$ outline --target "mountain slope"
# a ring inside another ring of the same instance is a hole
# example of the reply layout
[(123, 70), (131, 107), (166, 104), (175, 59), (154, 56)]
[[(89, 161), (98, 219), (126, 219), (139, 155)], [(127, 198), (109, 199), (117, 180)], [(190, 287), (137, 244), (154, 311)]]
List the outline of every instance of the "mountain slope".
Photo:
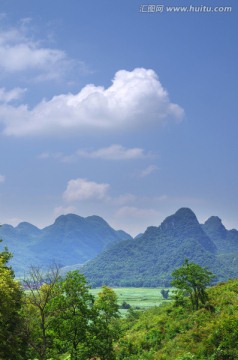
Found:
[(227, 230), (223, 224), (220, 218), (215, 216), (211, 216), (202, 226), (202, 227), (204, 231), (210, 238), (216, 246), (219, 253), (225, 254), (226, 253), (238, 252), (238, 231), (234, 229), (232, 230)]
[(0, 237), (4, 240), (3, 245), (8, 247), (10, 251), (14, 254), (12, 261), (12, 265), (15, 271), (18, 275), (23, 272), (31, 265), (38, 265), (43, 267), (48, 265), (54, 261), (62, 266), (73, 265), (77, 263), (83, 263), (94, 257), (100, 252), (106, 248), (109, 244), (114, 243), (126, 238), (132, 239), (129, 235), (124, 232), (117, 231), (110, 227), (106, 221), (97, 216), (92, 216), (85, 218), (72, 214), (59, 216), (53, 224), (41, 230), (34, 226), (28, 223), (20, 223), (16, 228), (9, 225), (3, 225), (0, 229)]
[(82, 269), (88, 280), (94, 286), (99, 286), (103, 284), (114, 286), (168, 286), (170, 283), (172, 271), (181, 265), (186, 257), (202, 266), (206, 266), (217, 275), (217, 279), (222, 280), (236, 275), (233, 269), (228, 267), (224, 268), (224, 264), (217, 256), (217, 247), (208, 235), (204, 232), (195, 215), (190, 209), (182, 208), (172, 215), (165, 219), (159, 227), (149, 227), (143, 235), (131, 241), (124, 241), (111, 247), (86, 264)]
[(205, 306), (196, 311), (191, 310), (189, 299), (184, 299), (182, 307), (169, 302), (158, 307), (153, 307), (145, 311), (131, 312), (127, 318), (122, 320), (122, 325), (124, 330), (121, 337), (116, 345), (117, 358), (122, 359), (126, 356), (126, 360), (187, 360), (192, 359), (201, 360), (228, 359), (233, 360), (238, 359), (238, 334), (237, 330), (238, 324), (238, 299), (237, 295), (238, 279), (213, 286), (207, 290), (209, 300)]
[(105, 284), (113, 286), (162, 286), (169, 285), (172, 271), (181, 265), (186, 257), (202, 266), (206, 266), (217, 275), (217, 280), (224, 280), (238, 276), (238, 231), (226, 229), (218, 217), (213, 216), (206, 221), (204, 225), (200, 225), (195, 215), (189, 208), (182, 208), (164, 220), (159, 227), (151, 226), (142, 234), (133, 239), (128, 234), (121, 230), (116, 231), (110, 227), (106, 221), (97, 216), (91, 216), (84, 218), (73, 214), (63, 215), (57, 218), (53, 224), (41, 230), (31, 224), (24, 222), (15, 227), (8, 225), (0, 226), (0, 237), (4, 240), (2, 246), (8, 245), (9, 250), (14, 254), (12, 265), (17, 275), (21, 275), (31, 264), (46, 267), (54, 261), (63, 267), (63, 273), (73, 268), (81, 268), (84, 263), (82, 270), (93, 286)]

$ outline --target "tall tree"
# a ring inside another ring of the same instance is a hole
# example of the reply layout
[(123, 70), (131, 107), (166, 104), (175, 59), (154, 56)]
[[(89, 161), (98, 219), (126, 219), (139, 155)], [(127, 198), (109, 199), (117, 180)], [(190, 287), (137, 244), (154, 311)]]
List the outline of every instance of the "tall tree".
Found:
[(23, 310), (26, 325), (28, 340), (28, 350), (29, 356), (36, 356), (40, 360), (45, 360), (52, 353), (52, 337), (49, 328), (49, 323), (53, 314), (50, 308), (50, 304), (55, 295), (56, 285), (60, 278), (58, 266), (53, 265), (45, 272), (38, 267), (31, 266), (28, 276), (23, 280), (24, 286), (26, 290), (24, 298), (24, 312)]
[(101, 291), (98, 294), (98, 296), (94, 304), (94, 308), (96, 312), (96, 315), (94, 325), (94, 336), (92, 336), (93, 342), (92, 347), (94, 347), (95, 354), (102, 360), (111, 360), (115, 359), (115, 355), (113, 347), (113, 342), (119, 338), (120, 331), (119, 324), (117, 320), (119, 317), (119, 308), (117, 300), (117, 296), (115, 292), (109, 287), (103, 286)]
[(62, 352), (69, 352), (72, 360), (82, 360), (87, 359), (90, 352), (89, 345), (89, 335), (94, 316), (93, 305), (94, 297), (89, 293), (89, 288), (83, 275), (77, 271), (68, 272), (65, 278), (57, 284), (57, 294), (54, 298), (51, 304), (51, 308), (54, 312), (54, 317), (51, 323), (51, 328), (54, 333), (58, 348)]
[(173, 279), (170, 284), (175, 287), (180, 291), (182, 291), (185, 295), (188, 294), (190, 298), (190, 300), (193, 310), (197, 310), (199, 307), (199, 303), (204, 304), (208, 300), (208, 296), (206, 292), (206, 287), (210, 284), (212, 280), (215, 276), (211, 272), (195, 263), (191, 262), (186, 258), (183, 265), (172, 273)]
[(22, 290), (19, 282), (14, 279), (14, 271), (8, 266), (8, 262), (13, 255), (5, 248), (0, 254), (0, 359), (15, 360), (20, 360), (25, 359), (25, 341), (22, 330), (23, 326), (23, 319), (20, 314), (22, 302)]

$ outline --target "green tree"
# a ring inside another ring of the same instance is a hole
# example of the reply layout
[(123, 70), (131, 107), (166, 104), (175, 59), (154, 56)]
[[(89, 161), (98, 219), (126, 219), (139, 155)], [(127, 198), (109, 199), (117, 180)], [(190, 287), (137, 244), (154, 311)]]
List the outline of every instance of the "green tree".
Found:
[(113, 346), (113, 342), (118, 339), (120, 334), (120, 330), (118, 321), (119, 315), (119, 309), (117, 296), (115, 292), (109, 287), (103, 285), (101, 292), (99, 292), (94, 304), (94, 308), (96, 312), (96, 316), (93, 323), (94, 327), (94, 331), (91, 339), (93, 339), (94, 357), (95, 355), (103, 360), (111, 360), (115, 359), (115, 356)]
[(22, 302), (22, 290), (19, 282), (14, 279), (14, 271), (8, 266), (8, 262), (13, 255), (5, 248), (0, 254), (0, 359), (15, 360), (20, 360), (25, 359), (25, 340), (23, 336), (22, 328), (24, 327), (23, 319), (20, 314)]
[(178, 295), (182, 291), (184, 295), (189, 295), (191, 304), (194, 311), (199, 308), (199, 303), (204, 304), (208, 300), (208, 296), (206, 292), (206, 288), (211, 282), (211, 281), (215, 276), (209, 271), (205, 268), (202, 267), (197, 264), (190, 262), (186, 259), (181, 267), (172, 272), (173, 279), (170, 284), (178, 289)]
[(27, 291), (25, 292), (24, 301), (23, 314), (25, 321), (28, 346), (28, 356), (32, 356), (36, 357), (40, 360), (45, 360), (52, 352), (52, 341), (53, 343), (52, 335), (49, 329), (49, 323), (54, 315), (50, 308), (50, 304), (56, 293), (56, 285), (60, 278), (59, 269), (56, 265), (54, 265), (44, 272), (38, 267), (32, 266), (27, 277), (23, 281), (24, 286)]
[(114, 319), (119, 317), (119, 306), (117, 300), (117, 296), (113, 289), (104, 285), (103, 287), (102, 285), (102, 289), (98, 294), (98, 296), (95, 302), (95, 307), (99, 312), (101, 317), (105, 322), (108, 326), (109, 325), (114, 321)]
[(165, 298), (167, 300), (169, 297), (169, 290), (162, 289), (160, 292), (164, 300)]
[(54, 313), (54, 317), (51, 322), (51, 328), (54, 334), (55, 340), (55, 344), (61, 353), (65, 353), (69, 352), (72, 360), (82, 360), (87, 359), (90, 352), (89, 343), (89, 335), (93, 318), (93, 305), (94, 297), (89, 293), (89, 288), (83, 275), (77, 271), (68, 272), (65, 278), (57, 283), (57, 294), (51, 302), (51, 309)]

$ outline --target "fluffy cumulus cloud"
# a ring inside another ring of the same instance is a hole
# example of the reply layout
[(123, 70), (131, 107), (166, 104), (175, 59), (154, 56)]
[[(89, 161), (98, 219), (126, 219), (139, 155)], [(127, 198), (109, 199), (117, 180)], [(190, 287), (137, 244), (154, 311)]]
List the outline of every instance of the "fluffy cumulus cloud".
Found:
[(107, 198), (107, 193), (109, 188), (109, 184), (103, 183), (98, 183), (81, 178), (76, 178), (78, 179), (73, 179), (68, 182), (67, 187), (64, 193), (63, 194), (63, 198), (68, 202), (80, 201), (91, 200), (102, 200)]
[(116, 131), (149, 127), (151, 124), (156, 125), (160, 125), (170, 120), (180, 120), (183, 115), (183, 109), (178, 105), (172, 103), (169, 98), (168, 94), (161, 84), (156, 74), (153, 70), (141, 68), (137, 68), (132, 71), (121, 70), (116, 73), (111, 85), (107, 88), (91, 84), (86, 86), (76, 94), (64, 94), (56, 96), (48, 101), (44, 100), (32, 109), (25, 105), (16, 107), (6, 104), (0, 106), (0, 120), (3, 124), (4, 128), (4, 134), (19, 136), (48, 134), (53, 135), (70, 131), (83, 133), (101, 130), (106, 131)]

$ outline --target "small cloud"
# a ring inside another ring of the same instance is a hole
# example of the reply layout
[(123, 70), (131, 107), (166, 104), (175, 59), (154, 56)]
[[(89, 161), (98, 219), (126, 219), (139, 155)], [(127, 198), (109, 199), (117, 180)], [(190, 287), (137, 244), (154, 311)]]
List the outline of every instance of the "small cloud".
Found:
[(39, 159), (43, 160), (52, 158), (55, 159), (60, 159), (60, 161), (63, 157), (63, 154), (59, 152), (53, 153), (48, 152), (44, 152), (38, 155), (38, 159)]
[[(46, 74), (47, 73), (51, 76), (56, 74), (55, 70), (67, 60), (66, 54), (60, 50), (41, 46), (40, 41), (35, 41), (26, 33), (30, 31), (27, 28), (27, 23), (25, 22), (24, 26), (17, 28), (10, 28), (0, 31), (0, 68), (7, 73), (15, 73), (24, 71), (35, 70), (42, 71)], [(53, 74), (49, 74), (52, 70)]]
[(47, 159), (51, 158), (61, 160), (59, 161), (69, 163), (77, 161), (78, 158), (98, 159), (105, 160), (128, 160), (143, 159), (153, 157), (151, 152), (145, 153), (144, 149), (138, 148), (126, 148), (120, 145), (114, 144), (114, 145), (96, 150), (86, 150), (80, 149), (70, 155), (66, 155), (60, 152), (54, 153), (45, 152), (41, 153), (38, 157), (40, 159)]
[(81, 178), (77, 178), (79, 179), (73, 179), (69, 181), (68, 182), (67, 187), (64, 193), (63, 194), (63, 198), (68, 202), (76, 201), (95, 200), (102, 200), (107, 198), (107, 192), (109, 188), (109, 184), (103, 183), (98, 183)]
[(77, 209), (73, 206), (63, 207), (65, 206), (59, 206), (54, 209), (54, 217), (57, 217), (61, 215), (65, 215), (71, 213), (75, 213)]
[[(55, 81), (65, 79), (65, 76), (74, 73), (81, 73), (79, 74), (90, 73), (85, 63), (81, 61), (70, 59), (63, 50), (52, 47), (52, 43), (50, 34), (47, 35), (45, 39), (40, 39), (35, 37), (36, 31), (35, 24), (33, 23), (31, 18), (24, 18), (19, 21), (17, 26), (11, 27), (2, 21), (2, 25), (0, 31), (0, 69), (5, 76), (15, 76), (20, 73), (21, 75), (21, 80), (32, 81), (30, 82)], [(67, 83), (71, 80), (67, 79)]]
[[(151, 69), (137, 68), (131, 71), (121, 70), (116, 73), (111, 85), (107, 88), (91, 84), (85, 86), (82, 90), (75, 94), (63, 94), (55, 96), (49, 101), (44, 100), (30, 110), (26, 104), (18, 107), (10, 106), (0, 106), (0, 115), (1, 121), (5, 127), (3, 131), (5, 135), (23, 136), (42, 135), (56, 135), (60, 133), (71, 132), (90, 133), (93, 131), (111, 131), (115, 132), (129, 130), (142, 129), (146, 129), (152, 126), (160, 126), (172, 120), (181, 120), (184, 113), (183, 109), (178, 105), (172, 103), (169, 98), (168, 94), (161, 84), (155, 72)], [(37, 64), (47, 65), (47, 70), (50, 64), (55, 68), (55, 63), (65, 56), (55, 50), (40, 49), (36, 49), (35, 60)], [(110, 149), (111, 155), (109, 153), (109, 149), (105, 149), (97, 154), (97, 156), (120, 157), (126, 154), (125, 150), (119, 147)], [(140, 149), (136, 149), (127, 152), (127, 156), (138, 156), (138, 151), (141, 156)], [(0, 58), (1, 60), (1, 46), (0, 44)], [(4, 65), (0, 61), (0, 67)], [(49, 55), (50, 59), (46, 60)]]
[(130, 217), (139, 219), (143, 219), (154, 218), (160, 215), (160, 213), (154, 209), (142, 208), (126, 206), (121, 208), (117, 211), (117, 216), (119, 217), (126, 218)]
[(156, 196), (156, 201), (160, 202), (167, 201), (168, 200), (168, 196), (165, 194), (162, 195), (157, 197)]
[(141, 172), (140, 177), (144, 177), (148, 176), (159, 169), (158, 168), (156, 165), (150, 165)]
[(17, 100), (21, 98), (26, 91), (28, 89), (18, 88), (18, 87), (8, 91), (4, 88), (0, 88), (0, 102), (4, 103), (8, 103), (14, 100)]
[(121, 206), (129, 203), (135, 202), (137, 199), (137, 197), (135, 195), (131, 194), (124, 194), (117, 197), (113, 198), (111, 198), (111, 202), (112, 200), (113, 204)]
[(51, 157), (51, 154), (48, 152), (44, 152), (38, 155), (39, 160), (40, 159), (44, 159), (42, 160), (47, 159)]
[(5, 177), (4, 175), (0, 175), (0, 183), (4, 183), (6, 178)]
[(116, 144), (115, 144), (108, 147), (103, 148), (93, 151), (78, 150), (76, 154), (80, 157), (85, 157), (98, 159), (111, 160), (126, 160), (139, 159), (146, 158), (150, 154), (146, 154), (143, 149), (139, 148), (126, 148), (120, 145)]

